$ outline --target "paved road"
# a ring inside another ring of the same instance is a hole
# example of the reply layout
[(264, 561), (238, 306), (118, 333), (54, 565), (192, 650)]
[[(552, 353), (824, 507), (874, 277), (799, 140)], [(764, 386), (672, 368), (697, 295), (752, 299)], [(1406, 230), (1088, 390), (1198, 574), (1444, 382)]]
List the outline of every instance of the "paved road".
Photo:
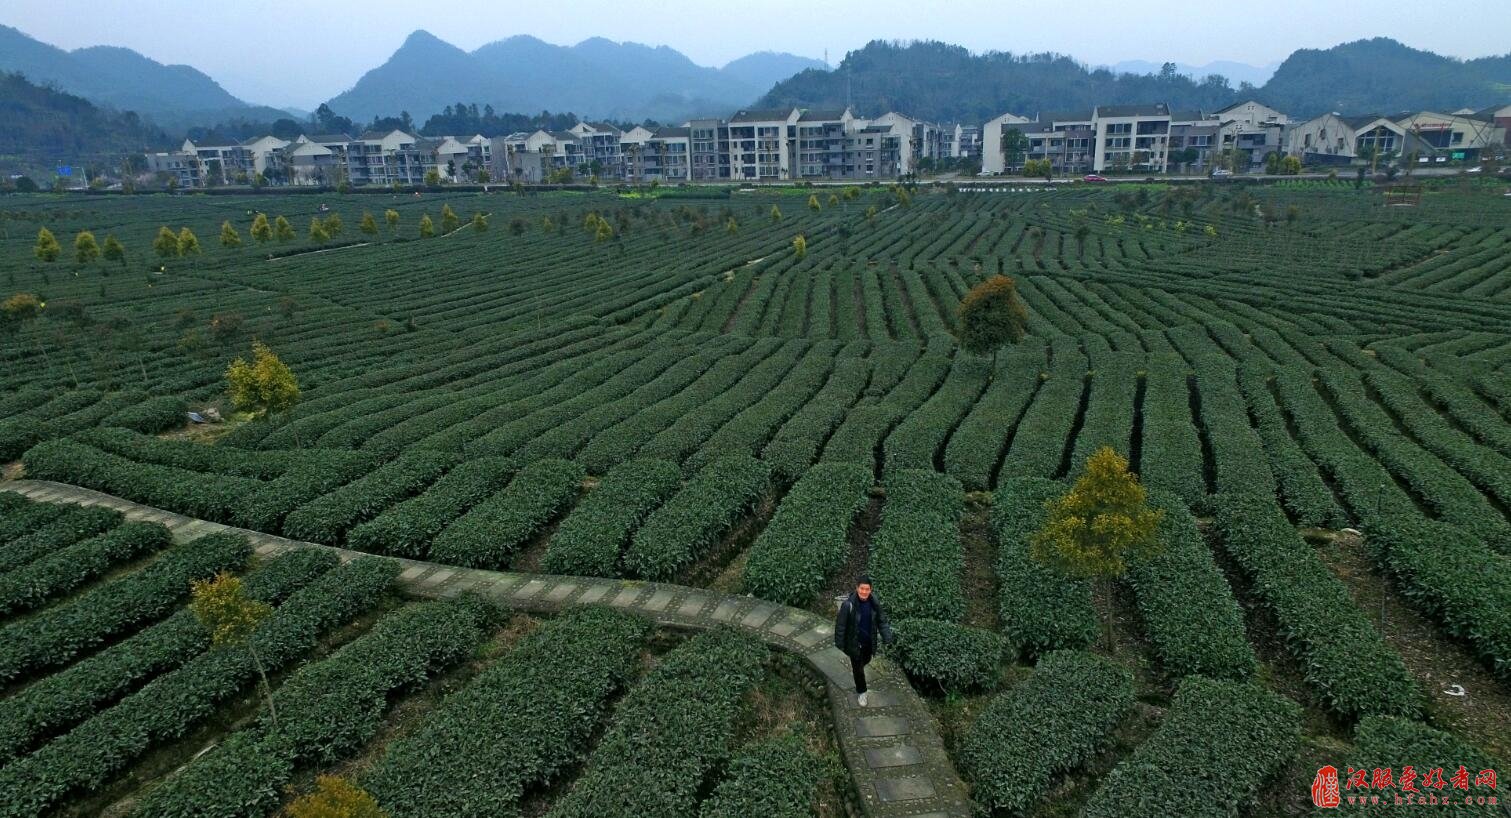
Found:
[[(553, 612), (573, 605), (602, 604), (632, 611), (665, 626), (703, 629), (727, 624), (758, 636), (767, 644), (801, 656), (826, 679), (837, 737), (865, 813), (873, 817), (910, 816), (933, 818), (971, 815), (966, 790), (946, 753), (934, 719), (898, 669), (880, 658), (867, 670), (871, 688), (868, 708), (857, 707), (847, 658), (832, 645), (832, 624), (812, 613), (747, 596), (728, 595), (705, 589), (660, 583), (467, 569), (403, 559), (399, 580), (405, 592), (420, 598), (445, 598), (468, 592), (478, 593), (510, 609), (532, 612)], [(17, 480), (0, 483), (0, 489), (18, 492), (38, 501), (104, 506), (119, 510), (129, 519), (162, 523), (182, 542), (219, 531), (244, 534), (262, 557), (298, 548), (330, 548), (192, 518), (70, 485), (45, 481)], [(364, 555), (360, 552), (333, 548), (344, 562)]]

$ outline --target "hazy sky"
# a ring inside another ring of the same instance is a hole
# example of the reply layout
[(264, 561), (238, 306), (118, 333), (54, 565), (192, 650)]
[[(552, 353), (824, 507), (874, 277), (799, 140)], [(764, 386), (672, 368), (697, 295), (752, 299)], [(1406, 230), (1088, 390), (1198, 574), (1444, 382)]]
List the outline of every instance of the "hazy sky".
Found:
[(467, 50), (515, 34), (530, 34), (551, 43), (571, 44), (591, 36), (674, 47), (702, 65), (719, 65), (756, 50), (786, 51), (838, 63), (845, 52), (874, 39), (939, 39), (976, 50), (1057, 51), (1096, 65), (1126, 60), (1173, 61), (1198, 65), (1221, 59), (1260, 65), (1281, 60), (1297, 47), (1325, 47), (1364, 37), (1390, 36), (1412, 46), (1462, 58), (1483, 56), (1511, 51), (1511, 0), (1458, 0), (1449, 8), (1414, 0), (1273, 0), (1264, 3), (1194, 4), (1188, 0), (1074, 0), (1070, 2), (1028, 3), (999, 0), (763, 0), (755, 3), (666, 0), (650, 3), (621, 0), (569, 0), (540, 2), (376, 0), (261, 0), (226, 3), (180, 0), (2, 0), (0, 22), (65, 49), (100, 44), (127, 46), (163, 63), (186, 63), (210, 74), (232, 93), (251, 102), (309, 108), (351, 86), (365, 71), (379, 64), (418, 27)]

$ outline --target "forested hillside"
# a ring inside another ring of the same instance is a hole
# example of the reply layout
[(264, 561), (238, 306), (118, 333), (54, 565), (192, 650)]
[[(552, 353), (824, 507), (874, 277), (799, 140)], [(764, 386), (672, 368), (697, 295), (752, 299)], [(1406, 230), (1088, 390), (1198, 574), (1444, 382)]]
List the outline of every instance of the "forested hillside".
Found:
[(56, 164), (115, 164), (127, 154), (138, 154), (146, 148), (159, 149), (169, 141), (163, 132), (144, 122), (133, 112), (118, 113), (102, 110), (83, 98), (32, 83), (20, 74), (0, 73), (0, 117), (6, 124), (0, 131), (0, 172), (11, 174), (52, 168)]
[(1057, 54), (973, 53), (962, 47), (934, 41), (906, 43), (874, 41), (847, 56), (836, 71), (806, 71), (776, 85), (759, 103), (762, 107), (788, 105), (819, 107), (853, 104), (858, 113), (873, 115), (896, 109), (927, 120), (979, 122), (1009, 111), (1032, 117), (1037, 112), (1089, 108), (1095, 105), (1165, 102), (1174, 110), (1217, 109), (1244, 98), (1253, 97), (1299, 118), (1335, 110), (1345, 112), (1476, 109), (1511, 101), (1511, 54), (1463, 61), (1411, 48), (1384, 37), (1347, 43), (1323, 50), (1305, 49), (1292, 53), (1264, 86), (1234, 85), (1222, 76), (1189, 77), (1172, 70), (1154, 74), (1129, 74), (1091, 68), (1069, 56)]

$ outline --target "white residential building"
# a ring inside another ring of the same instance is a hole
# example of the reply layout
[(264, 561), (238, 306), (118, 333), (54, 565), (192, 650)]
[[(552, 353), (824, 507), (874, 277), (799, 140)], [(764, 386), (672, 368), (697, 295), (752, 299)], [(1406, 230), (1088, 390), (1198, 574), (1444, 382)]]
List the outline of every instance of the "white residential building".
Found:
[(1406, 130), (1389, 118), (1376, 114), (1357, 116), (1345, 116), (1335, 113), (1328, 113), (1296, 125), (1289, 130), (1286, 140), (1287, 153), (1299, 157), (1306, 165), (1337, 164), (1348, 164), (1371, 147), (1381, 154), (1400, 153), (1406, 142)]
[[(981, 148), (982, 172), (989, 174), (1002, 174), (1008, 170), (1006, 158), (1003, 151), (1003, 134), (1011, 128), (1017, 127), (1022, 131), (1021, 125), (1031, 122), (1028, 118), (1011, 113), (1005, 113), (988, 121), (982, 128)], [(1021, 168), (1021, 162), (1016, 167)]]

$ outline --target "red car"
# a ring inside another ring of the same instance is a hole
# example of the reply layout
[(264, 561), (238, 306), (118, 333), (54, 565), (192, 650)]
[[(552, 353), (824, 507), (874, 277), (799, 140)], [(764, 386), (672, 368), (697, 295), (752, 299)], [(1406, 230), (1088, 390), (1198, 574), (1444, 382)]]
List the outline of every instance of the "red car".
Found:
[(1090, 174), (1083, 177), (1083, 182), (1094, 182), (1092, 183), (1108, 182), (1107, 178), (1094, 174)]

